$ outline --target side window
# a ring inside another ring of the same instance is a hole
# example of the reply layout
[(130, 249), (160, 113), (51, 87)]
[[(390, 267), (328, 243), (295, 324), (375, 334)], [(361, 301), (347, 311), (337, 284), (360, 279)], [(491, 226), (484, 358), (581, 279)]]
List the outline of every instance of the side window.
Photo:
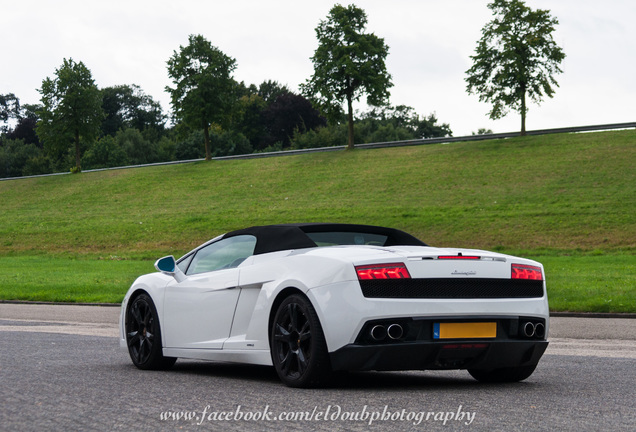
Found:
[(256, 243), (256, 237), (249, 235), (243, 235), (220, 240), (204, 247), (196, 252), (185, 274), (190, 275), (224, 269), (237, 267), (244, 260), (253, 254)]
[(177, 263), (178, 268), (183, 272), (185, 273), (194, 255), (195, 254), (191, 254), (187, 256), (180, 259)]

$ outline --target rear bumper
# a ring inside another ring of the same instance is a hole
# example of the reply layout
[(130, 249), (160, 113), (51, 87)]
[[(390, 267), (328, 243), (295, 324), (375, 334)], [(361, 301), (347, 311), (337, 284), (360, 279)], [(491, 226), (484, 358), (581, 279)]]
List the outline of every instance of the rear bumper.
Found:
[(456, 341), (431, 341), (393, 344), (389, 345), (371, 345), (349, 344), (330, 354), (331, 366), (335, 371), (398, 370), (471, 369), (491, 370), (500, 368), (536, 365), (548, 346), (548, 341), (486, 340), (478, 340), (473, 339)]

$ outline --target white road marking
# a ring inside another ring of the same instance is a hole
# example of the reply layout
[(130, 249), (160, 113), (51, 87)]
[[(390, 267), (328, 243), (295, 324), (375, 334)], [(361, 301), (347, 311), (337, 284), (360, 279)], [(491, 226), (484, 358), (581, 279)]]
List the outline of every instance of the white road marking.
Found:
[(93, 324), (81, 322), (40, 321), (28, 320), (21, 320), (17, 319), (5, 320), (0, 319), (0, 331), (51, 333), (78, 335), (106, 337), (111, 337), (115, 338), (119, 337), (118, 325), (109, 324)]
[(551, 338), (546, 354), (555, 355), (588, 356), (611, 358), (627, 358), (636, 359), (636, 341), (630, 340), (607, 339), (603, 340), (597, 339), (580, 339), (558, 338)]

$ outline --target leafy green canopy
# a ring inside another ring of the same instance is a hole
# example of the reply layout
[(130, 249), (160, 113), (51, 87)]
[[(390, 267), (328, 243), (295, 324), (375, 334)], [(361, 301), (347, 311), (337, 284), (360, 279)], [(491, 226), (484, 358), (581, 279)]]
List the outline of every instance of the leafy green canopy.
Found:
[(92, 77), (90, 70), (81, 62), (64, 59), (61, 67), (56, 70), (54, 79), (48, 78), (44, 79), (40, 90), (42, 106), (37, 113), (40, 118), (36, 131), (40, 140), (49, 152), (60, 154), (68, 149), (70, 144), (74, 144), (75, 150), (75, 167), (77, 171), (81, 170), (81, 142), (88, 143), (98, 136), (103, 116), (101, 94)]
[(392, 87), (391, 76), (386, 70), (385, 60), (388, 54), (388, 47), (383, 40), (372, 33), (364, 33), (367, 22), (366, 12), (354, 5), (345, 6), (335, 5), (331, 10), (326, 20), (321, 21), (316, 29), (319, 45), (311, 59), (314, 65), (314, 73), (306, 83), (301, 85), (302, 92), (316, 104), (324, 115), (333, 120), (341, 117), (343, 112), (342, 105), (346, 100), (349, 129), (349, 147), (353, 147), (353, 101), (358, 101), (363, 94), (367, 94), (367, 104), (374, 106), (381, 106), (386, 104), (390, 95), (388, 88)]
[(127, 128), (134, 128), (140, 131), (151, 129), (161, 131), (163, 130), (166, 119), (162, 111), (160, 103), (156, 101), (150, 96), (145, 94), (141, 88), (137, 85), (118, 85), (101, 89), (102, 97), (103, 101), (102, 104), (105, 115), (101, 128), (102, 135), (109, 135), (114, 136), (119, 130)]
[(492, 107), (489, 115), (492, 120), (504, 117), (511, 109), (520, 113), (522, 122), (521, 133), (525, 135), (525, 122), (527, 110), (526, 97), (536, 103), (540, 103), (545, 95), (551, 98), (554, 94), (554, 88), (559, 86), (553, 75), (563, 72), (559, 66), (565, 56), (561, 48), (557, 46), (552, 35), (558, 22), (547, 10), (531, 10), (522, 0), (495, 0), (488, 6), (496, 17), (482, 29), (482, 36), (478, 43), (475, 56), (471, 56), (474, 65), (467, 71), (467, 91), (472, 94), (479, 94), (479, 101), (491, 103)]
[(0, 93), (0, 122), (7, 122), (9, 118), (14, 118), (19, 116), (20, 108), (19, 100), (13, 93), (9, 93), (4, 95)]
[(175, 51), (168, 61), (168, 73), (174, 84), (174, 88), (166, 87), (166, 91), (171, 95), (171, 102), (176, 120), (181, 122), (193, 130), (202, 129), (205, 135), (206, 161), (211, 159), (209, 128), (211, 124), (216, 124), (222, 127), (229, 124), (234, 103), (237, 84), (231, 76), (236, 67), (236, 61), (215, 47), (201, 35), (189, 35), (189, 45), (185, 47), (181, 46), (179, 52)]

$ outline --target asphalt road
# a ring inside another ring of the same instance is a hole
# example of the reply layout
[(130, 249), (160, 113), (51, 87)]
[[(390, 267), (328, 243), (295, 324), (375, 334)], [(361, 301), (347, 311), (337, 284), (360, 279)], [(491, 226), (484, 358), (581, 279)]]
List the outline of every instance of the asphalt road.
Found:
[(550, 333), (551, 344), (534, 374), (522, 383), (499, 385), (478, 384), (464, 371), (379, 373), (375, 372), (342, 375), (332, 388), (312, 390), (289, 389), (280, 384), (272, 368), (179, 360), (170, 372), (143, 372), (133, 367), (126, 353), (120, 350), (116, 339), (119, 308), (99, 307), (0, 304), (0, 431), (145, 430), (364, 430), (567, 431), (636, 431), (636, 319), (552, 318)]

